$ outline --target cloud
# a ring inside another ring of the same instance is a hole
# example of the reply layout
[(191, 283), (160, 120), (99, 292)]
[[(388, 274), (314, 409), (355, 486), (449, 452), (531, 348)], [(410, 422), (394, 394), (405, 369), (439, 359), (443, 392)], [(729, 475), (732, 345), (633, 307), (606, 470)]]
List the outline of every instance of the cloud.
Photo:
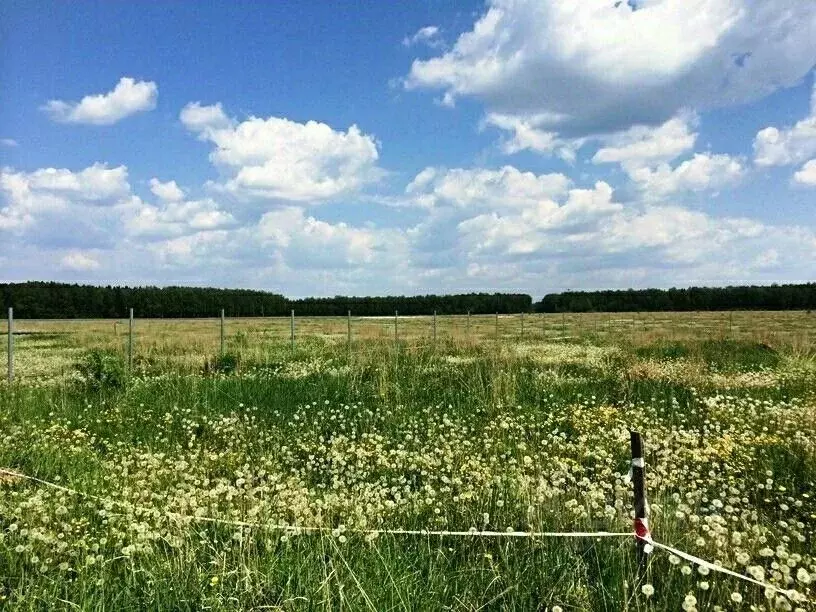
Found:
[(10, 138), (2, 138), (4, 139), (0, 139), (0, 145), (11, 148), (16, 147), (17, 147), (19, 143), (15, 140)]
[(772, 126), (764, 128), (757, 133), (753, 145), (755, 156), (754, 162), (759, 166), (779, 166), (800, 163), (816, 154), (816, 81), (811, 95), (810, 112), (808, 117), (796, 123), (793, 127), (781, 130)]
[(675, 167), (671, 167), (668, 163), (662, 163), (653, 168), (643, 167), (624, 166), (639, 189), (650, 197), (659, 198), (682, 192), (697, 192), (718, 189), (737, 184), (744, 175), (744, 169), (740, 161), (728, 155), (722, 154), (713, 155), (704, 153), (696, 153), (692, 158), (684, 161)]
[(405, 263), (405, 239), (401, 231), (351, 226), (343, 222), (333, 224), (306, 215), (301, 207), (286, 207), (281, 209), (264, 213), (257, 227), (257, 236), (266, 249), (273, 248), (289, 268), (331, 268), (361, 266), (384, 269)]
[(403, 46), (408, 47), (421, 43), (433, 48), (438, 48), (444, 46), (444, 42), (441, 40), (440, 33), (440, 29), (436, 26), (427, 26), (421, 28), (410, 37), (405, 37), (402, 42)]
[(803, 185), (810, 186), (816, 186), (816, 159), (811, 159), (803, 165), (801, 169), (794, 174), (794, 181)]
[(98, 260), (92, 256), (78, 251), (77, 251), (66, 254), (60, 261), (60, 267), (66, 270), (77, 271), (92, 271), (100, 269), (101, 266)]
[(156, 178), (152, 178), (149, 183), (151, 191), (154, 195), (162, 200), (172, 202), (182, 200), (184, 197), (184, 193), (182, 189), (178, 187), (175, 181), (171, 181), (163, 183)]
[(523, 172), (509, 165), (497, 170), (483, 169), (449, 169), (429, 167), (420, 172), (408, 185), (405, 190), (411, 201), (418, 206), (428, 208), (447, 205), (462, 208), (486, 207), (497, 208), (534, 206), (565, 194), (571, 182), (564, 174), (556, 173), (536, 175), (531, 172)]
[(405, 81), (406, 89), (442, 89), (445, 103), (453, 104), (458, 97), (472, 97), (483, 101), (494, 120), (501, 117), (506, 125), (512, 118), (531, 135), (551, 133), (569, 139), (621, 131), (636, 125), (660, 125), (686, 109), (696, 110), (737, 104), (760, 98), (777, 89), (795, 84), (816, 64), (816, 47), (810, 43), (816, 22), (816, 3), (781, 0), (651, 0), (634, 8), (628, 2), (555, 0), (491, 0), (488, 8), (469, 31), (461, 35), (449, 51), (427, 60), (415, 60)]
[(188, 201), (164, 201), (159, 207), (141, 202), (124, 219), (125, 230), (129, 235), (143, 237), (159, 237), (180, 236), (203, 231), (226, 229), (237, 224), (231, 213), (220, 209), (219, 205), (211, 199)]
[(189, 130), (199, 134), (202, 139), (206, 139), (208, 134), (216, 130), (223, 130), (228, 129), (232, 126), (234, 122), (226, 116), (220, 102), (213, 105), (202, 105), (198, 102), (187, 103), (180, 113), (180, 119), (183, 125)]
[(326, 124), (314, 121), (301, 123), (278, 117), (260, 118), (252, 117), (240, 123), (229, 120), (219, 105), (205, 107), (193, 102), (181, 111), (181, 121), (191, 131), (216, 146), (210, 155), (211, 161), (232, 177), (218, 187), (237, 196), (285, 200), (299, 202), (316, 202), (356, 192), (366, 185), (379, 179), (383, 172), (376, 165), (379, 156), (377, 143), (373, 137), (365, 134), (354, 124), (345, 131), (336, 131)]
[(97, 163), (79, 172), (73, 172), (67, 169), (47, 168), (39, 169), (33, 172), (18, 172), (7, 168), (0, 171), (0, 230), (18, 230), (31, 225), (37, 216), (50, 211), (66, 210), (73, 201), (83, 205), (102, 206), (109, 205), (126, 197), (129, 193), (130, 187), (127, 181), (127, 168), (123, 166), (108, 169), (107, 165)]
[(105, 94), (101, 94), (85, 96), (80, 102), (67, 102), (60, 100), (51, 100), (41, 107), (54, 122), (65, 123), (99, 125), (110, 125), (136, 113), (154, 110), (159, 92), (156, 83), (151, 81), (137, 81), (129, 77), (122, 77), (113, 90)]
[(697, 118), (677, 116), (656, 127), (636, 125), (626, 130), (605, 138), (605, 145), (598, 149), (591, 160), (595, 163), (617, 163), (631, 167), (642, 167), (658, 162), (667, 162), (693, 149), (698, 135), (690, 130)]

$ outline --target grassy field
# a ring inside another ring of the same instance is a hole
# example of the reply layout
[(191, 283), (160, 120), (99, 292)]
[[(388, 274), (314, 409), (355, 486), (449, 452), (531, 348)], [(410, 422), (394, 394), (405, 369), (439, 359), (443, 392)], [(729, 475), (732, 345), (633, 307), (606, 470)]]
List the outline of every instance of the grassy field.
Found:
[[(525, 315), (468, 318), (438, 317), (434, 342), (432, 317), (399, 318), (396, 331), (394, 318), (352, 318), (350, 345), (347, 319), (297, 319), (295, 346), (290, 346), (289, 319), (228, 319), (223, 357), (218, 320), (136, 320), (132, 372), (126, 369), (127, 321), (17, 321), (16, 381), (0, 386), (0, 466), (86, 493), (81, 495), (12, 476), (0, 476), (0, 606), (12, 609), (512, 610), (812, 609), (816, 593), (816, 315), (800, 312)], [(786, 597), (721, 574), (704, 571), (658, 549), (650, 556), (647, 574), (639, 577), (632, 537), (563, 539), (366, 535), (359, 530), (395, 529), (631, 532), (632, 491), (627, 478), (629, 428), (643, 432), (654, 539), (785, 589)]]

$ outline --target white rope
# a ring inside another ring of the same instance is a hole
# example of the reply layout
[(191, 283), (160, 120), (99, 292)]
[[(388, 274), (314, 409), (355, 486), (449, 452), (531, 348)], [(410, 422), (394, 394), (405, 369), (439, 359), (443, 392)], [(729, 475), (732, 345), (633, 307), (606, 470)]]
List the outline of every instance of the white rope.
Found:
[[(472, 529), (468, 531), (434, 530), (332, 528), (319, 526), (302, 526), (286, 524), (258, 523), (203, 516), (187, 515), (166, 510), (163, 514), (182, 520), (223, 524), (232, 526), (270, 530), (308, 533), (325, 532), (356, 533), (366, 535), (405, 535), (440, 536), (514, 537), (633, 537), (632, 532), (559, 532), (489, 531)], [(132, 505), (125, 502), (104, 498), (66, 487), (58, 484), (21, 473), (0, 468), (0, 473), (38, 483), (71, 494), (99, 501), (105, 503), (128, 507), (146, 512), (154, 512), (152, 508)]]
[[(637, 537), (633, 532), (563, 532), (481, 531), (474, 529), (467, 531), (388, 529), (332, 528), (328, 527), (257, 523), (203, 516), (186, 515), (166, 510), (164, 515), (183, 520), (221, 524), (237, 527), (282, 531), (295, 534), (300, 533), (330, 533), (335, 534), (350, 533), (366, 535), (405, 535), (450, 537), (527, 537), (532, 538), (555, 537), (572, 538)], [(793, 590), (786, 590), (717, 565), (695, 556), (656, 541), (649, 535), (645, 540), (647, 544), (664, 550), (699, 566), (743, 580), (784, 595), (793, 600)], [(107, 498), (103, 498), (18, 472), (0, 468), (0, 473), (35, 482), (65, 492), (105, 503), (128, 507), (147, 512), (154, 512), (153, 508), (142, 507)]]
[(787, 590), (728, 569), (672, 547), (650, 539), (650, 543), (655, 546), (695, 564), (705, 568), (737, 578), (744, 581), (750, 582), (762, 587), (784, 595), (792, 599), (792, 590)]

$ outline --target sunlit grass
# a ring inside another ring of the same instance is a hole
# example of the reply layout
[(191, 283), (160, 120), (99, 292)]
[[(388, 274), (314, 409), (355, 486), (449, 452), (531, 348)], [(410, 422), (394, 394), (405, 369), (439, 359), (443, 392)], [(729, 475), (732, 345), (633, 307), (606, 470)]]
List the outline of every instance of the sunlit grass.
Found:
[[(218, 321), (138, 321), (134, 370), (123, 385), (93, 390), (73, 366), (90, 348), (105, 349), (124, 363), (125, 327), (108, 322), (19, 322), (18, 358), (19, 383), (0, 389), (0, 465), (96, 495), (89, 499), (8, 477), (0, 482), (0, 603), (13, 608), (214, 609), (540, 609), (733, 609), (735, 592), (745, 606), (809, 609), (797, 597), (815, 598), (816, 371), (804, 313), (734, 313), (730, 336), (722, 312), (691, 317), (662, 315), (606, 315), (526, 317), (522, 336), (518, 317), (500, 317), (497, 342), (494, 317), (463, 318), (438, 318), (437, 343), (432, 343), (429, 318), (401, 319), (396, 344), (392, 319), (353, 320), (351, 346), (347, 345), (345, 318), (299, 322), (294, 350), (289, 344), (289, 320), (229, 320), (226, 349), (238, 365), (227, 373), (203, 368), (220, 353)], [(510, 540), (356, 534), (353, 529), (474, 529), (537, 531), (630, 531), (631, 490), (627, 479), (629, 428), (641, 430), (645, 445), (654, 538), (799, 594), (787, 600), (722, 575), (706, 574), (662, 552), (653, 554), (647, 576), (639, 581), (632, 539)], [(179, 515), (292, 527), (282, 531), (183, 520)], [(329, 528), (323, 535), (297, 533), (309, 525)], [(757, 334), (741, 336), (754, 315)]]

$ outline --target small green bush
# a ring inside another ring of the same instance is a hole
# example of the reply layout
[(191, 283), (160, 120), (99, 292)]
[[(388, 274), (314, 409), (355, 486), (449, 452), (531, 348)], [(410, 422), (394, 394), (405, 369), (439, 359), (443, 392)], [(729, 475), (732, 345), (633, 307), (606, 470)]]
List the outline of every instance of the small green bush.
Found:
[(221, 374), (230, 374), (238, 370), (239, 358), (237, 354), (231, 353), (224, 353), (206, 360), (202, 370), (202, 375)]
[(97, 391), (121, 388), (126, 384), (126, 371), (123, 357), (113, 351), (94, 349), (86, 353), (82, 361), (76, 364), (76, 368), (84, 385), (92, 390)]

